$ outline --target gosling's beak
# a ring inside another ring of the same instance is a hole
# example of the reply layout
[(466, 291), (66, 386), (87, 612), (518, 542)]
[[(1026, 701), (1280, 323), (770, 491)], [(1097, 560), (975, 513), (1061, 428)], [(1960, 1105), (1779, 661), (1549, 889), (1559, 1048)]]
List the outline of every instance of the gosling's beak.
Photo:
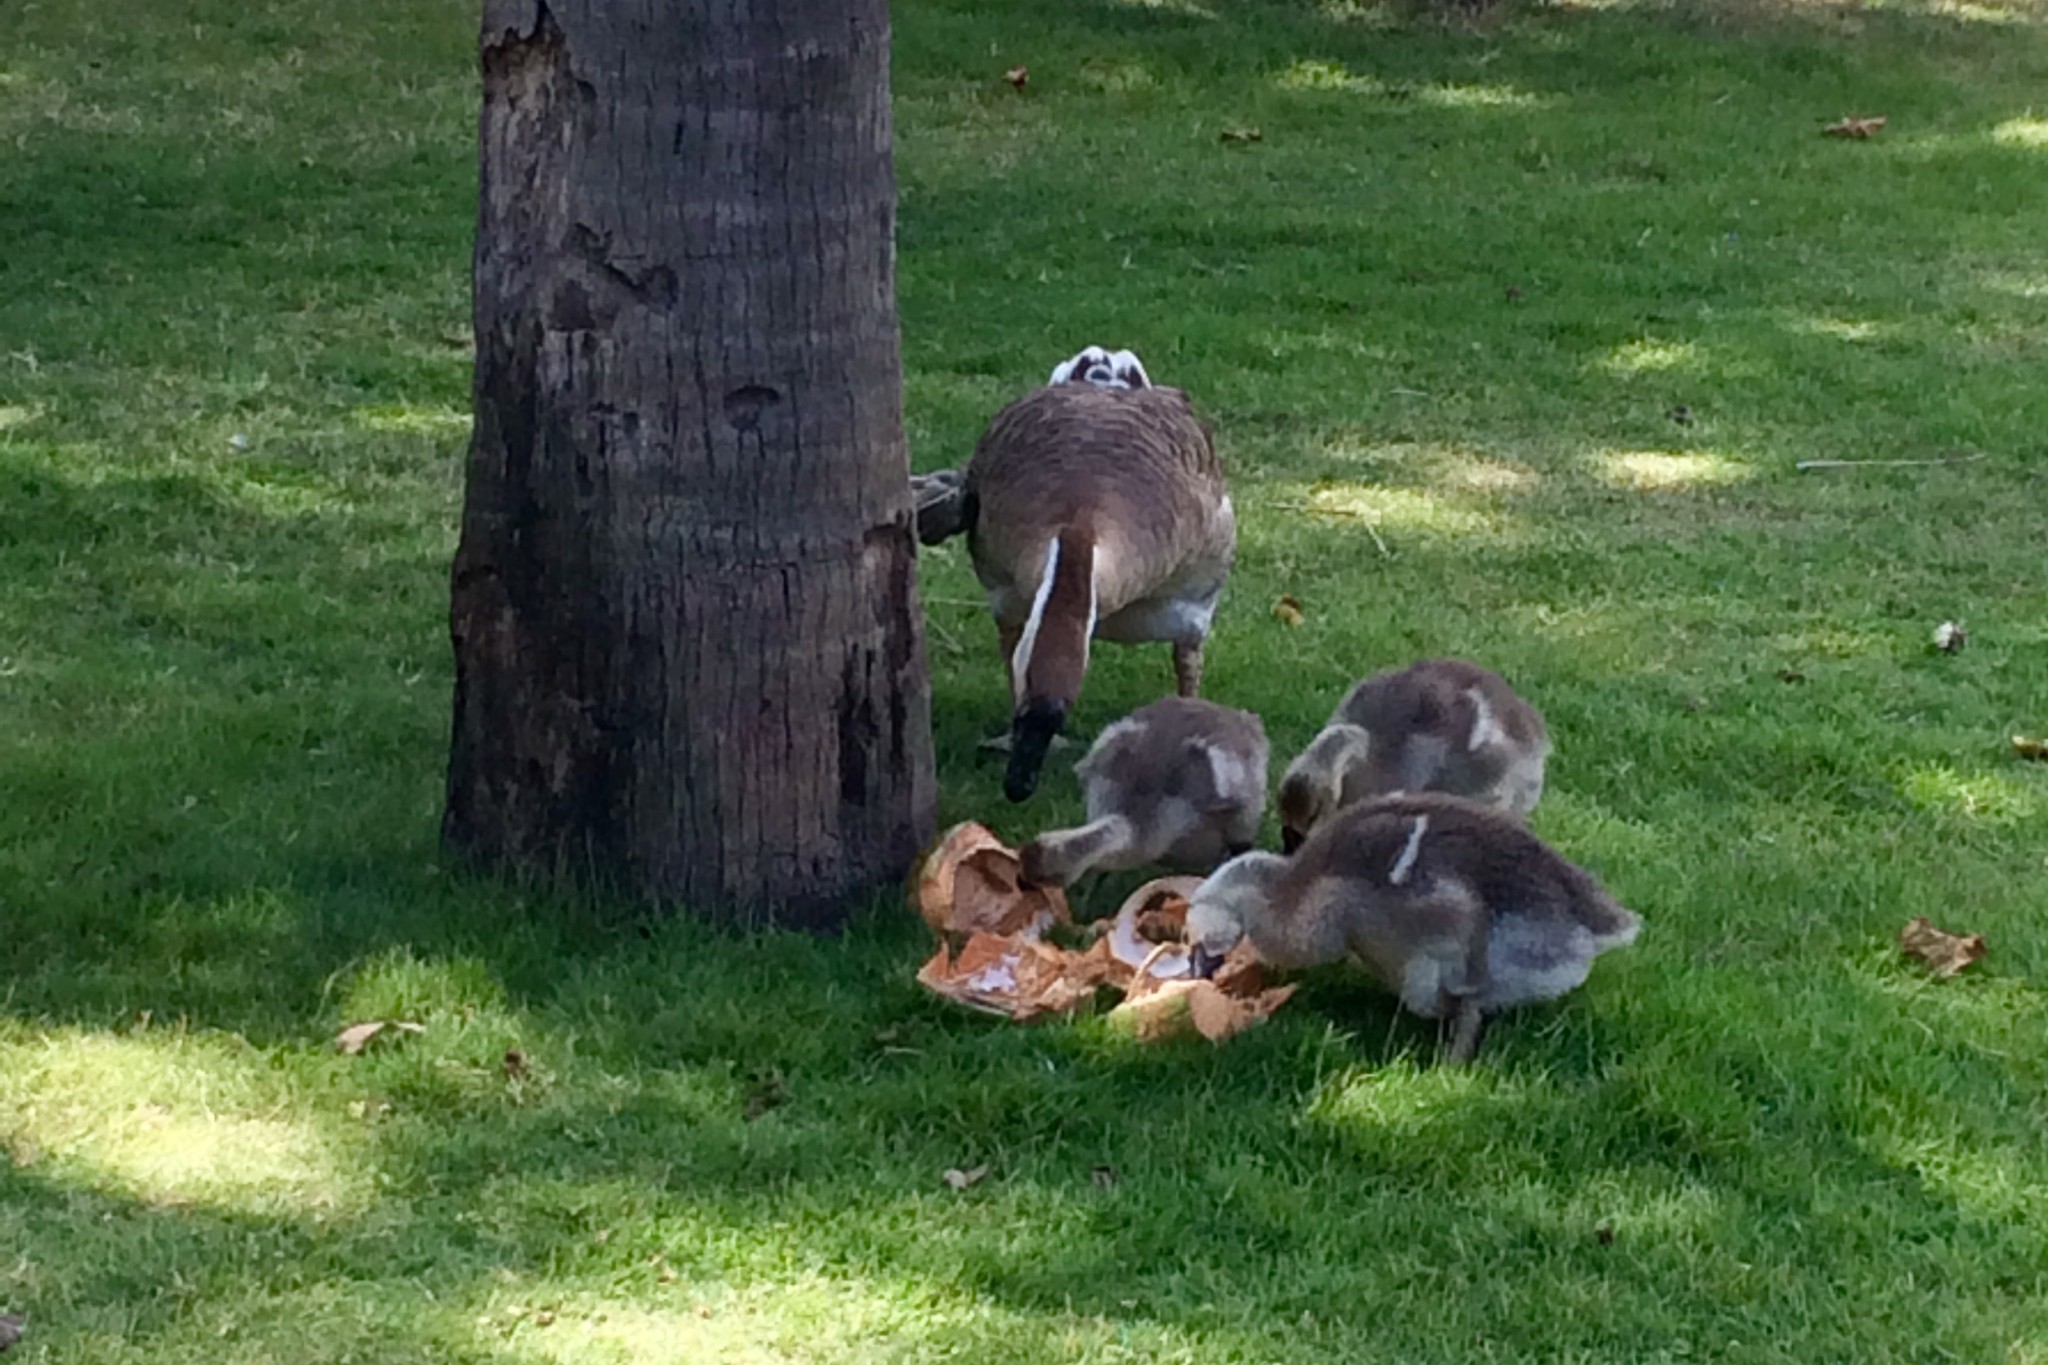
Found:
[(1205, 980), (1213, 977), (1224, 961), (1224, 957), (1211, 951), (1205, 944), (1198, 942), (1191, 949), (1188, 960), (1191, 975), (1194, 979)]

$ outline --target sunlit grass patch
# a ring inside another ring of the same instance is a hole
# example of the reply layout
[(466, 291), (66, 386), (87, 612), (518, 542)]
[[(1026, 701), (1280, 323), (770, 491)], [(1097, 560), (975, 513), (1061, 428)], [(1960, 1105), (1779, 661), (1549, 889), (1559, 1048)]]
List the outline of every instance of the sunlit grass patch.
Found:
[(1619, 375), (1630, 375), (1682, 370), (1696, 368), (1700, 362), (1699, 348), (1693, 343), (1638, 339), (1614, 348), (1600, 363), (1603, 369)]
[(1900, 337), (1904, 329), (1895, 321), (1830, 317), (1810, 317), (1797, 320), (1793, 325), (1796, 330), (1812, 335), (1827, 337), (1847, 342), (1859, 343)]
[(18, 1164), (151, 1204), (291, 1215), (333, 1215), (363, 1208), (375, 1181), (346, 1149), (336, 1132), (315, 1115), (308, 1094), (231, 1038), (159, 1029), (113, 1034), (66, 1029), (36, 1036), (9, 1028), (0, 1041), (0, 1136)]
[(1992, 132), (1993, 140), (2002, 145), (2048, 150), (2048, 119), (2029, 115), (2006, 120), (1995, 126)]
[(1996, 826), (2012, 826), (2041, 817), (2043, 810), (2043, 794), (2009, 777), (1983, 772), (1963, 772), (1950, 765), (1924, 763), (1910, 767), (1899, 775), (1899, 791), (1914, 807), (1929, 814), (1952, 816)]
[(1464, 502), (1454, 496), (1412, 488), (1346, 483), (1325, 482), (1301, 490), (1299, 503), (1286, 502), (1283, 510), (1299, 510), (1316, 517), (1356, 520), (1384, 533), (1405, 533), (1427, 537), (1478, 537), (1501, 541), (1516, 534), (1513, 520), (1504, 514)]
[(451, 405), (432, 406), (387, 404), (367, 406), (356, 411), (353, 421), (369, 431), (446, 437), (467, 433), (472, 422), (468, 408)]
[(1748, 480), (1754, 472), (1740, 460), (1710, 453), (1645, 450), (1612, 450), (1599, 453), (1594, 464), (1595, 473), (1607, 484), (1628, 489), (1657, 492), (1732, 485)]

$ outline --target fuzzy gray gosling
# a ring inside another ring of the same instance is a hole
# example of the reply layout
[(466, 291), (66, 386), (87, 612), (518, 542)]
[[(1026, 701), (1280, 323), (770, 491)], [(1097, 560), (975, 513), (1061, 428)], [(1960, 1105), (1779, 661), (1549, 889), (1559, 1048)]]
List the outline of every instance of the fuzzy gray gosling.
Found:
[(1167, 697), (1142, 708), (1105, 729), (1076, 768), (1083, 789), (1088, 821), (1080, 827), (1043, 833), (1020, 850), (1023, 875), (1031, 883), (1068, 885), (1092, 871), (1120, 870), (1158, 863), (1176, 871), (1207, 872), (1226, 858), (1252, 848), (1265, 807), (1269, 749), (1260, 719), (1251, 713), (1192, 698)]
[(1319, 736), (1288, 766), (1277, 796), (1285, 849), (1294, 850), (1316, 825), (1344, 807), (1370, 798), (1407, 792), (1442, 791), (1525, 815), (1540, 799), (1550, 744), (1542, 715), (1496, 674), (1464, 659), (1429, 659), (1362, 680), (1348, 692)]
[(1350, 956), (1417, 1016), (1451, 1023), (1450, 1061), (1466, 1062), (1476, 1050), (1484, 1016), (1519, 1005), (1557, 998), (1584, 983), (1598, 954), (1634, 941), (1640, 922), (1592, 876), (1551, 849), (1511, 814), (1453, 797), (1431, 794), (1383, 799), (1348, 807), (1320, 825), (1292, 857), (1255, 852), (1233, 859), (1207, 878), (1191, 899), (1188, 938), (1213, 958), (1246, 936), (1261, 959), (1281, 968), (1307, 968)]

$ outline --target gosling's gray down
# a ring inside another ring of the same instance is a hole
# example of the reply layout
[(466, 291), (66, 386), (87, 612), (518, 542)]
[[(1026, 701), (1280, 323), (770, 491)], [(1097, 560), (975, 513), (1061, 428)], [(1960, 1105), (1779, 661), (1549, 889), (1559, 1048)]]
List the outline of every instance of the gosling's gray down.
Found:
[(1159, 864), (1175, 871), (1207, 873), (1223, 860), (1253, 847), (1265, 808), (1269, 750), (1261, 721), (1252, 713), (1193, 698), (1166, 697), (1107, 727), (1077, 766), (1089, 821), (1082, 827), (1044, 832), (1021, 849), (1022, 874), (1033, 883), (1067, 885), (1088, 873)]
[(1347, 693), (1315, 740), (1288, 766), (1277, 796), (1285, 849), (1292, 851), (1318, 823), (1344, 807), (1379, 796), (1430, 791), (1445, 792), (1526, 815), (1541, 797), (1550, 742), (1542, 715), (1495, 672), (1461, 659), (1427, 659), (1362, 680)]
[(1598, 954), (1634, 941), (1640, 922), (1589, 873), (1561, 856), (1509, 813), (1438, 793), (1378, 800), (1349, 807), (1319, 825), (1292, 857), (1254, 852), (1233, 859), (1207, 878), (1191, 899), (1188, 934), (1208, 955), (1221, 955), (1245, 935), (1261, 959), (1281, 968), (1306, 968), (1351, 956), (1417, 1016), (1453, 1022), (1450, 1060), (1468, 1061), (1476, 1049), (1483, 1015), (1564, 995), (1584, 983)]

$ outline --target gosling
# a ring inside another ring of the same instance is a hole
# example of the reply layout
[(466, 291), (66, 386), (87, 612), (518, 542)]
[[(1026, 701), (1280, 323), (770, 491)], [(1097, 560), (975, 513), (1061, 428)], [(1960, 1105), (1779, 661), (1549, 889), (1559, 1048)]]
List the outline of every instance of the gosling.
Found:
[(1175, 871), (1207, 873), (1225, 859), (1252, 848), (1265, 810), (1269, 748), (1260, 719), (1254, 714), (1194, 698), (1173, 696), (1151, 703), (1105, 729), (1076, 768), (1083, 787), (1088, 824), (1044, 833), (1021, 849), (1022, 875), (1032, 883), (1068, 885), (1092, 871), (1122, 870), (1157, 863)]
[(1232, 859), (1207, 878), (1192, 897), (1187, 932), (1206, 960), (1214, 960), (1246, 936), (1260, 959), (1280, 968), (1306, 968), (1352, 956), (1413, 1014), (1452, 1025), (1447, 1060), (1460, 1065), (1475, 1056), (1485, 1016), (1528, 1003), (1558, 998), (1584, 983), (1598, 954), (1634, 941), (1640, 922), (1588, 873), (1558, 854), (1507, 812), (1440, 794), (1419, 794), (1354, 805), (1320, 824), (1292, 857), (1255, 852)]
[(1540, 800), (1550, 745), (1543, 717), (1498, 675), (1473, 663), (1456, 659), (1429, 659), (1367, 678), (1352, 687), (1314, 741), (1288, 766), (1277, 796), (1285, 851), (1293, 852), (1317, 825), (1343, 808), (1368, 798), (1438, 790), (1525, 816)]

